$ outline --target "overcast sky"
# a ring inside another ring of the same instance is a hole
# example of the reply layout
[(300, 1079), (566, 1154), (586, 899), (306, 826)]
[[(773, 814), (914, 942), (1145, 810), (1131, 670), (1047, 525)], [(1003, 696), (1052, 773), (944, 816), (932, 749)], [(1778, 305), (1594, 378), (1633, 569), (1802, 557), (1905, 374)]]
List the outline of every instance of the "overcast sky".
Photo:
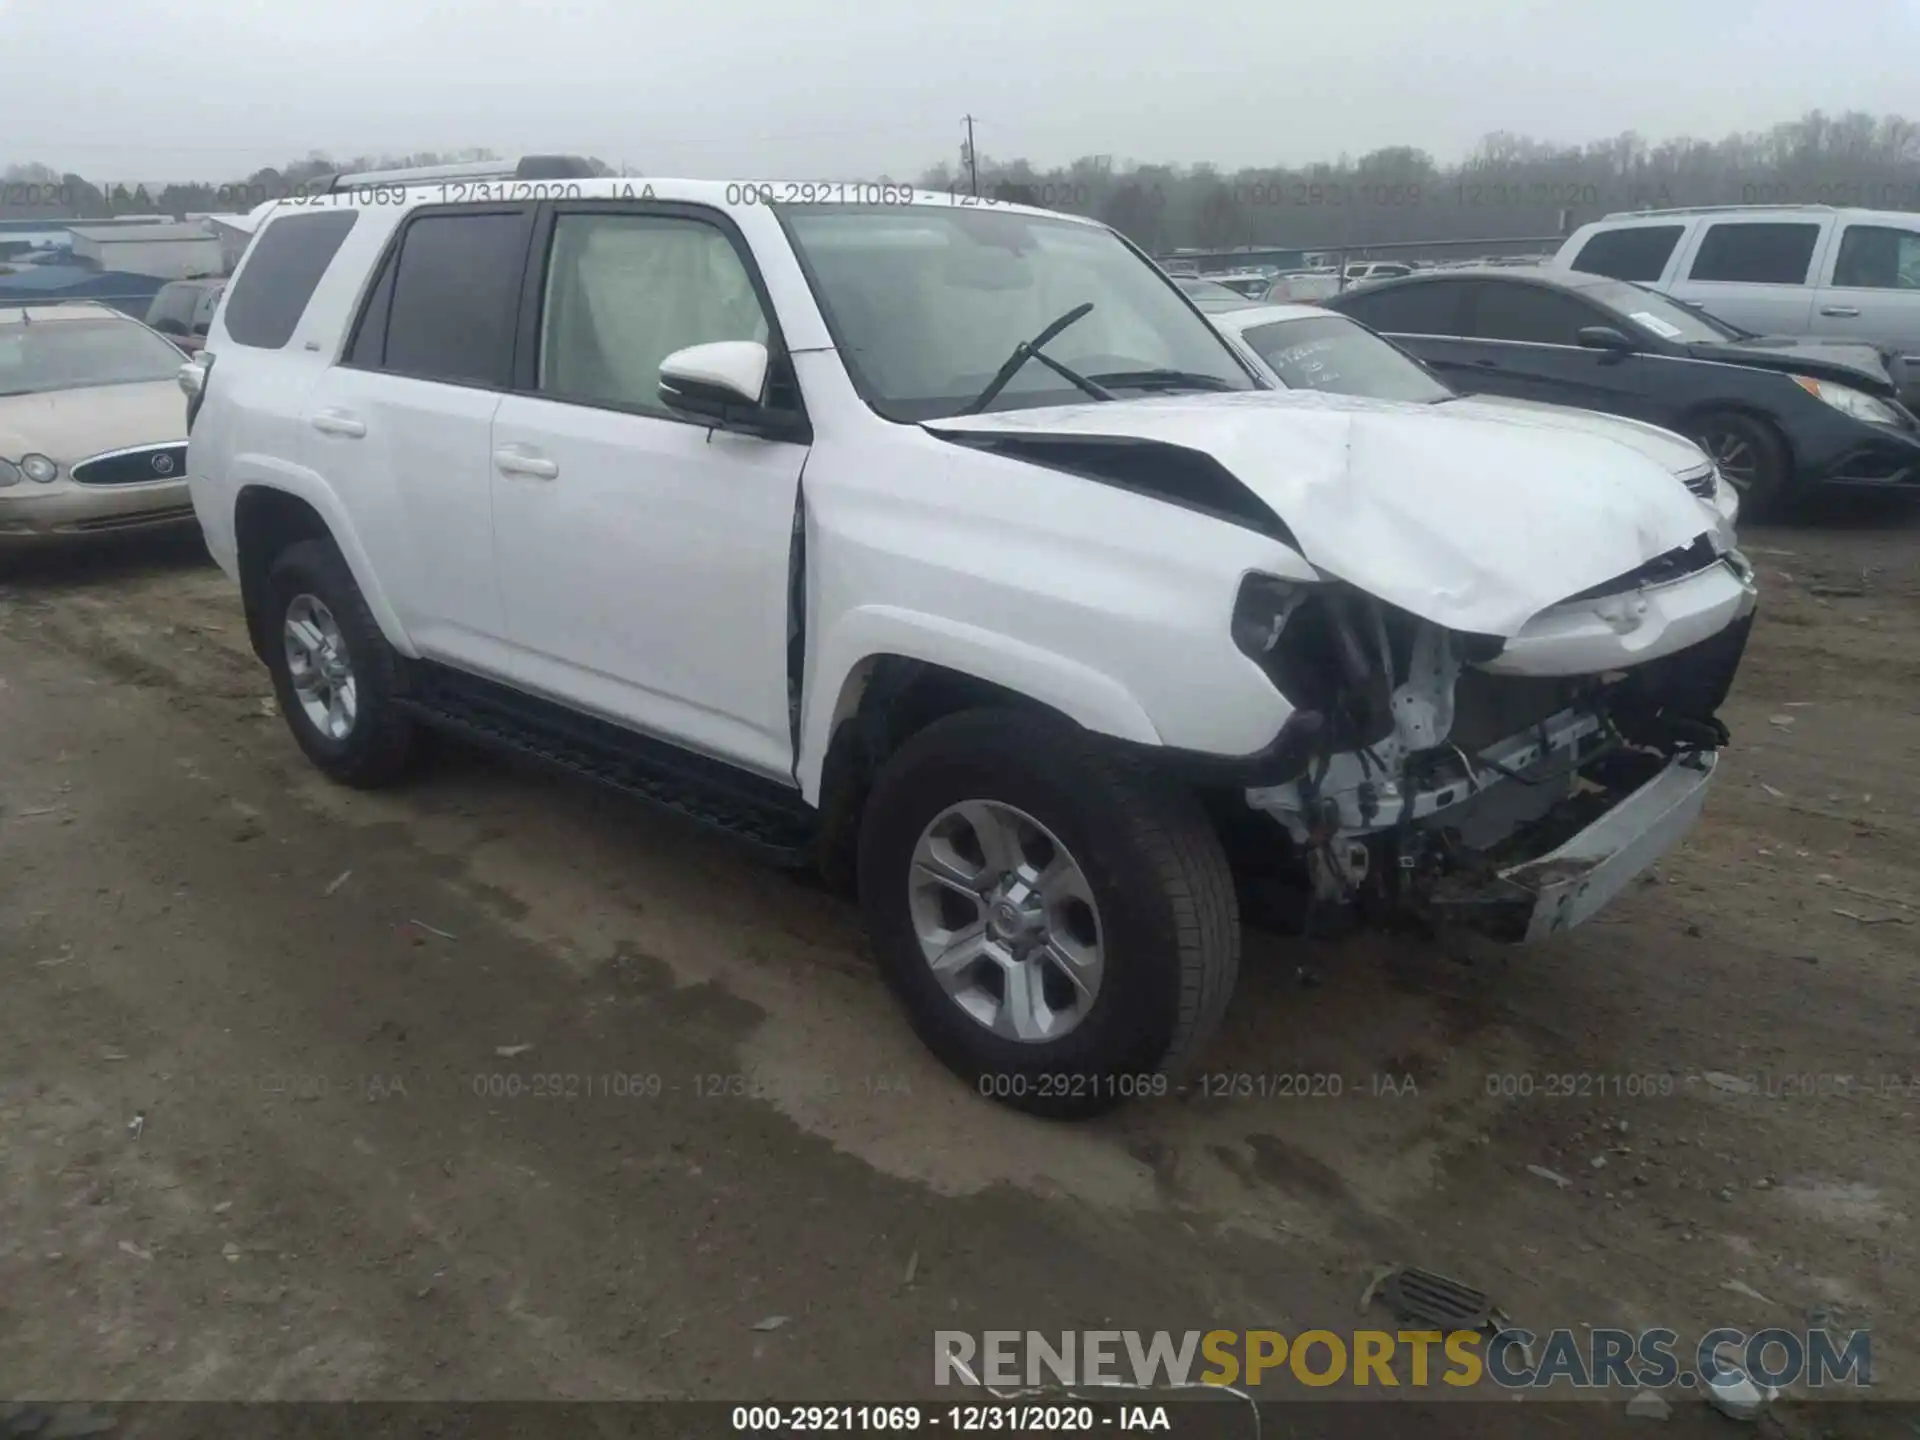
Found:
[(0, 0), (0, 164), (36, 160), (102, 180), (225, 179), (317, 149), (333, 154), (465, 148), (593, 153), (653, 174), (862, 178), (911, 175), (958, 154), (961, 115), (975, 113), (981, 154), (1050, 165), (1095, 152), (1149, 162), (1296, 163), (1406, 143), (1452, 160), (1495, 128), (1574, 142), (1636, 129), (1651, 138), (1763, 128), (1815, 108), (1920, 114), (1920, 0), (1597, 0), (1220, 0), (1187, 6), (1132, 0), (896, 0), (838, 7), (778, 0), (542, 0)]

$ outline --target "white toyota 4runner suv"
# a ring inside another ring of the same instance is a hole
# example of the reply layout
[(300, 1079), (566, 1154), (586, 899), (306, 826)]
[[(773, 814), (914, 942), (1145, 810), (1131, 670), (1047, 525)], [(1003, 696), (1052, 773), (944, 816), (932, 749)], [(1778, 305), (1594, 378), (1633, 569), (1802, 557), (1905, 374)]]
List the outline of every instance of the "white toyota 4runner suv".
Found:
[(189, 395), (191, 493), (213, 553), (234, 579), (293, 736), (320, 770), (350, 786), (394, 782), (426, 725), (541, 757), (732, 833), (856, 888), (875, 951), (924, 1042), (983, 1091), (1042, 1114), (1079, 1115), (1167, 1086), (1220, 1020), (1237, 976), (1241, 900), (1293, 899), (1309, 918), (1464, 922), (1510, 941), (1549, 936), (1586, 918), (1682, 836), (1700, 812), (1727, 731), (1717, 719), (1756, 605), (1750, 568), (1662, 464), (1608, 438), (1401, 403), (1268, 389), (1164, 274), (1114, 230), (1083, 219), (884, 186), (593, 179), (470, 181), (412, 177), (272, 204), (182, 385)]

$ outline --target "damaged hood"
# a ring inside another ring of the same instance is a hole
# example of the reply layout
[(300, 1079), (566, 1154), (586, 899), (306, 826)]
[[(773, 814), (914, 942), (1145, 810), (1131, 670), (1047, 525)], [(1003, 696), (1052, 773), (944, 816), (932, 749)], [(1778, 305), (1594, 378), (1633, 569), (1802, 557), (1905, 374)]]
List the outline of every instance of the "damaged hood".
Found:
[[(1615, 438), (1568, 427), (1512, 423), (1451, 405), (1421, 406), (1311, 392), (1253, 391), (1016, 410), (924, 422), (929, 432), (963, 442), (991, 439), (997, 452), (1019, 458), (1022, 438), (1037, 442), (1033, 458), (1051, 463), (1062, 438), (1157, 444), (1204, 455), (1217, 463), (1278, 517), (1313, 566), (1422, 618), (1452, 629), (1511, 637), (1543, 609), (1690, 543), (1709, 528), (1699, 505), (1665, 465)], [(1102, 479), (1098, 448), (1065, 467)]]
[(1857, 386), (1875, 395), (1892, 395), (1898, 386), (1889, 364), (1889, 355), (1870, 343), (1817, 337), (1754, 336), (1720, 343), (1695, 342), (1686, 349), (1694, 357), (1798, 373)]

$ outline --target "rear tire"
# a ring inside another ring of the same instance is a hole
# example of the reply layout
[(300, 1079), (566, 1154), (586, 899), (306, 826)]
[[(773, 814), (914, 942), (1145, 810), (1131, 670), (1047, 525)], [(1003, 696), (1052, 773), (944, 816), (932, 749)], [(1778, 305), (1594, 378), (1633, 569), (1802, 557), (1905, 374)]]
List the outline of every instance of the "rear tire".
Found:
[[(1018, 710), (974, 710), (942, 718), (911, 738), (881, 769), (862, 818), (858, 864), (860, 898), (871, 942), (919, 1037), (943, 1062), (989, 1097), (1049, 1119), (1088, 1117), (1139, 1095), (1163, 1094), (1218, 1026), (1238, 975), (1240, 927), (1231, 872), (1215, 831), (1192, 794), (1062, 719)], [(936, 972), (934, 958), (969, 954), (976, 957)]]
[(357, 788), (378, 788), (395, 783), (405, 775), (414, 751), (415, 726), (398, 708), (399, 660), (381, 631), (342, 556), (331, 540), (309, 539), (290, 546), (271, 565), (264, 588), (266, 650), (279, 708), (296, 740), (313, 764), (336, 782)]
[(1780, 512), (1793, 478), (1792, 454), (1783, 436), (1767, 421), (1735, 411), (1714, 411), (1695, 417), (1688, 429), (1689, 436), (1712, 456), (1722, 475), (1740, 494), (1742, 511), (1763, 519)]

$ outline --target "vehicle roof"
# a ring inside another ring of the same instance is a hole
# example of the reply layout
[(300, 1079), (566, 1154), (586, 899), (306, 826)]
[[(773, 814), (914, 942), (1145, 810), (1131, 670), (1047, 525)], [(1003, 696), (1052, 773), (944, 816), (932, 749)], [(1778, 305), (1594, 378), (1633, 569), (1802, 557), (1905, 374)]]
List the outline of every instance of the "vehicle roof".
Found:
[[(1107, 228), (1103, 223), (1083, 216), (988, 198), (917, 189), (902, 183), (884, 181), (754, 180), (693, 179), (651, 176), (537, 180), (453, 180), (401, 185), (373, 181), (351, 190), (267, 201), (248, 213), (264, 222), (282, 208), (294, 213), (343, 209), (390, 209), (434, 204), (498, 204), (504, 201), (552, 199), (649, 199), (697, 204), (728, 212), (758, 209), (802, 209), (812, 205), (870, 205), (875, 209), (941, 208), (987, 213), (1012, 213)], [(404, 201), (396, 201), (395, 191), (404, 191)]]
[(111, 318), (137, 324), (132, 318), (103, 303), (81, 300), (24, 306), (0, 304), (0, 324), (11, 325), (29, 323), (35, 325)]
[(1705, 216), (1763, 216), (1772, 214), (1789, 215), (1800, 213), (1822, 216), (1830, 215), (1850, 218), (1864, 216), (1913, 220), (1914, 211), (1809, 203), (1777, 203), (1773, 204), (1713, 205), (1613, 212), (1587, 225), (1638, 222), (1658, 223)]
[(1238, 332), (1260, 325), (1303, 319), (1326, 318), (1331, 312), (1324, 308), (1314, 305), (1281, 303), (1277, 304), (1256, 304), (1249, 307), (1223, 312), (1216, 324), (1224, 324)]
[(1443, 269), (1421, 271), (1349, 287), (1344, 293), (1348, 295), (1380, 292), (1388, 289), (1466, 279), (1476, 279), (1568, 290), (1579, 290), (1598, 286), (1635, 283), (1580, 271), (1560, 270), (1545, 271), (1531, 267), (1475, 264)]

